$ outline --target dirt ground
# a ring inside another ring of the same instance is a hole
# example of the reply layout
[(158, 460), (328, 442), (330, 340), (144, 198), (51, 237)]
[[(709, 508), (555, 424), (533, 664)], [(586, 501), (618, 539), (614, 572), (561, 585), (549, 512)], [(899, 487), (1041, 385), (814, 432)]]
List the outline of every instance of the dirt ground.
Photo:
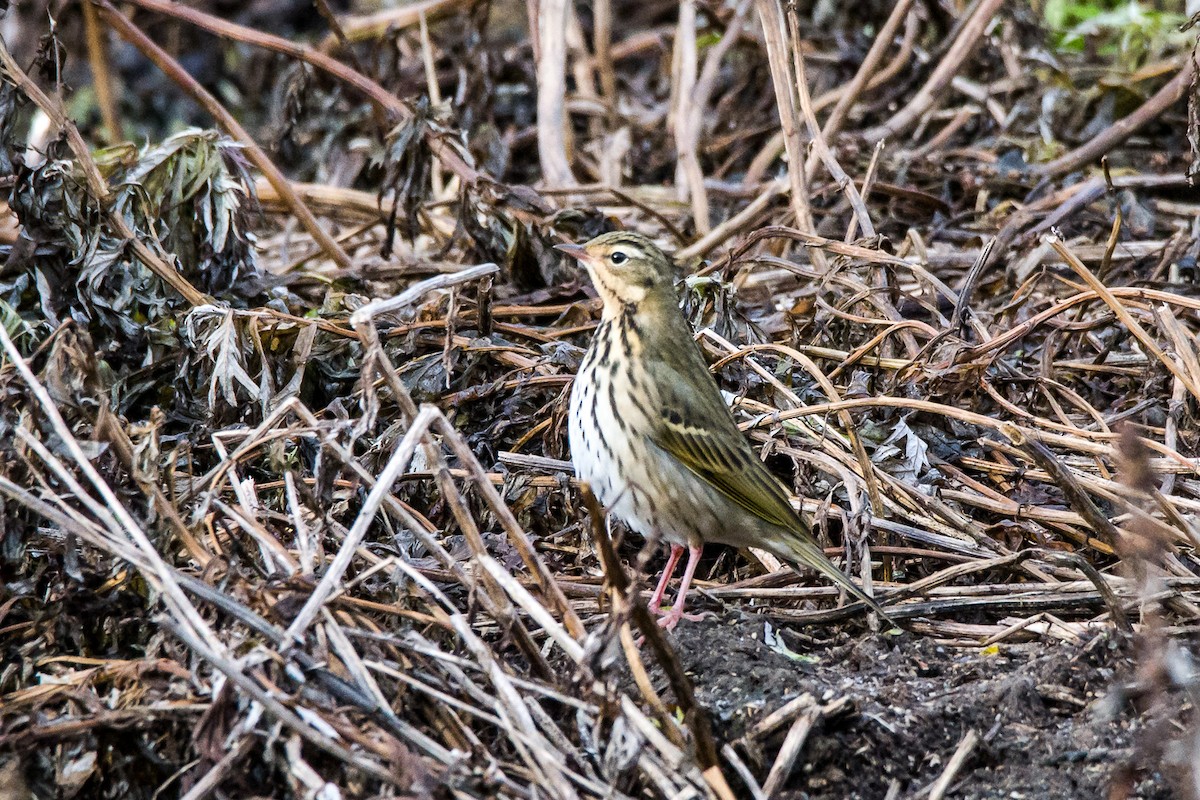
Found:
[[(1165, 777), (1154, 772), (1125, 779), (1143, 728), (1109, 689), (1130, 673), (1129, 646), (1105, 634), (1080, 646), (1042, 642), (999, 646), (998, 651), (942, 647), (930, 639), (856, 632), (825, 643), (800, 642), (790, 631), (781, 634), (793, 658), (764, 644), (765, 622), (744, 617), (682, 624), (672, 636), (699, 698), (710, 709), (718, 739), (735, 740), (759, 719), (798, 695), (809, 693), (824, 704), (848, 696), (850, 704), (812, 731), (780, 797), (816, 800), (884, 798), (895, 781), (903, 797), (919, 796), (940, 776), (962, 738), (972, 729), (981, 737), (953, 783), (948, 796), (970, 800), (1021, 798), (1173, 797)], [(762, 751), (772, 760), (787, 729), (787, 725), (763, 741)]]

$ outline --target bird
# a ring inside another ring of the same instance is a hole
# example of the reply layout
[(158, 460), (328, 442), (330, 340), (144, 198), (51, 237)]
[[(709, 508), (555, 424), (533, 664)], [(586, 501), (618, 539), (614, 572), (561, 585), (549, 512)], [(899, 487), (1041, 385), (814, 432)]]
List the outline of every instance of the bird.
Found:
[[(738, 427), (679, 307), (673, 260), (650, 239), (633, 232), (617, 231), (600, 235), (583, 244), (559, 244), (555, 248), (581, 262), (603, 302), (601, 319), (571, 387), (568, 421), (569, 446), (577, 477), (587, 483), (608, 514), (649, 540), (669, 545), (668, 561), (648, 603), (663, 628), (672, 629), (682, 620), (698, 618), (685, 613), (686, 596), (706, 542), (764, 549), (792, 565), (807, 565), (837, 584), (887, 621), (885, 610), (827, 558), (808, 525), (791, 504), (787, 490), (758, 457)], [(689, 554), (676, 600), (669, 610), (661, 609), (665, 592), (685, 548)]]

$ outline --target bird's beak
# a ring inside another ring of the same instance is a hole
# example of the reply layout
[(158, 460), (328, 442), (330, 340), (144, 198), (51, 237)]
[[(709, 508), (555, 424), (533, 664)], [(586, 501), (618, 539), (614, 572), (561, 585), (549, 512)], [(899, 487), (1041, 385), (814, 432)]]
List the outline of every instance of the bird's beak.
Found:
[(584, 246), (573, 244), (560, 244), (553, 247), (558, 250), (580, 261), (584, 262), (588, 261), (590, 257)]

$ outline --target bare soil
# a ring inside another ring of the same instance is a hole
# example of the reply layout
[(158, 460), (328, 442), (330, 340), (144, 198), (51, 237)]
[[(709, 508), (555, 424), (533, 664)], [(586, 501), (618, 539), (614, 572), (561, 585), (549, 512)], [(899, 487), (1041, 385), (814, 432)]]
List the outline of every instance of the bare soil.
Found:
[[(907, 798), (938, 779), (962, 738), (972, 729), (981, 737), (952, 786), (951, 796), (968, 800), (999, 798), (1104, 798), (1115, 776), (1123, 784), (1143, 725), (1133, 721), (1110, 688), (1129, 668), (1127, 644), (1104, 634), (1081, 645), (1036, 643), (999, 646), (997, 652), (944, 647), (927, 638), (859, 633), (824, 642), (800, 642), (797, 634), (784, 630), (783, 640), (802, 657), (792, 658), (764, 644), (765, 620), (744, 617), (682, 624), (672, 636), (700, 700), (710, 709), (718, 738), (735, 741), (765, 715), (806, 692), (822, 703), (850, 697), (844, 712), (825, 720), (811, 733), (781, 796), (817, 800), (885, 798), (894, 780)], [(1132, 798), (1167, 798), (1172, 796), (1161, 774), (1135, 776)], [(758, 754), (769, 769), (788, 726), (764, 740)]]

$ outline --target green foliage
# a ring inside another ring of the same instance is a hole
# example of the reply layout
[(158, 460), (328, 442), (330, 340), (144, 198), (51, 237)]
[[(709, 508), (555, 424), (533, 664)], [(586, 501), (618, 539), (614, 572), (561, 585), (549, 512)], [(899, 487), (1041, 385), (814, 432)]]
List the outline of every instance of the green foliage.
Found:
[(1127, 2), (1062, 0), (1047, 0), (1043, 12), (1044, 21), (1053, 32), (1051, 43), (1056, 50), (1064, 52), (1082, 52), (1091, 44), (1095, 46), (1098, 53), (1114, 58), (1121, 67), (1132, 68), (1165, 51), (1187, 46), (1189, 38), (1178, 30), (1187, 17), (1180, 11), (1163, 11), (1133, 0)]

